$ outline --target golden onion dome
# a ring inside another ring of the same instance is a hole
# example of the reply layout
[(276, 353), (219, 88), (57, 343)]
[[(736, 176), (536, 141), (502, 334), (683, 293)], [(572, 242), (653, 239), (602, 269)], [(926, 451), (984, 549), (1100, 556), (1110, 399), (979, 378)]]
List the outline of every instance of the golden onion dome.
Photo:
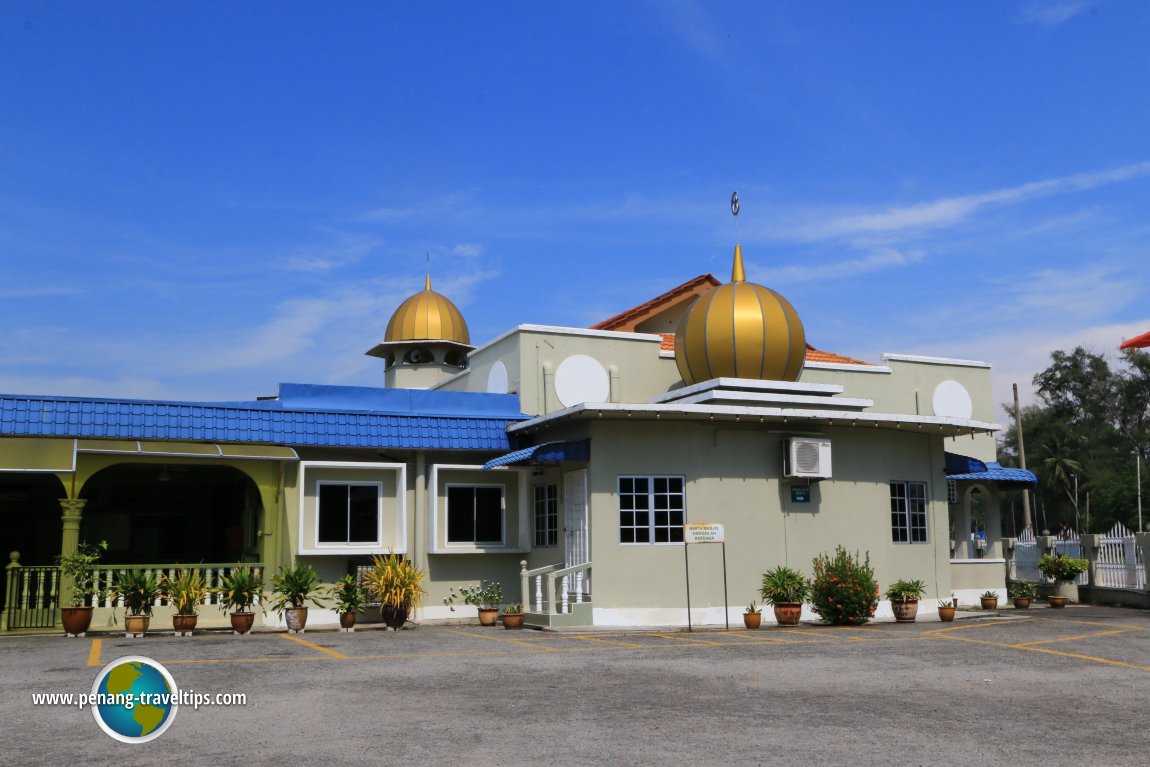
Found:
[(421, 340), (444, 340), (470, 345), (469, 330), (461, 312), (448, 298), (431, 289), (431, 280), (428, 274), (424, 290), (406, 299), (396, 310), (390, 320), (385, 333), (385, 343)]
[(804, 327), (796, 311), (784, 297), (772, 290), (746, 281), (740, 245), (736, 245), (731, 282), (717, 287), (699, 297), (681, 318), (675, 336), (676, 363), (683, 380), (688, 385), (720, 377), (728, 377), (767, 380), (796, 381), (803, 370), (806, 348)]

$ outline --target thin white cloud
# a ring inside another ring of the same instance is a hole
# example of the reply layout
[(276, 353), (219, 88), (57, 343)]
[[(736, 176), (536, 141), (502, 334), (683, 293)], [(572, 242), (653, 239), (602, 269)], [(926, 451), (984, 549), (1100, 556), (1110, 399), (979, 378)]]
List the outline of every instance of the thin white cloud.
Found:
[(677, 0), (673, 2), (663, 2), (656, 4), (669, 28), (693, 52), (711, 61), (720, 61), (728, 47), (701, 5), (693, 0)]
[(862, 210), (849, 214), (835, 214), (829, 217), (815, 213), (804, 215), (805, 221), (776, 230), (776, 235), (803, 241), (815, 241), (935, 229), (952, 226), (965, 220), (981, 209), (1016, 204), (1038, 198), (1087, 190), (1118, 183), (1150, 174), (1150, 160), (1104, 171), (1083, 173), (1028, 183), (1019, 186), (901, 206), (892, 206), (882, 210)]
[(1081, 14), (1090, 7), (1089, 3), (1079, 0), (1056, 0), (1052, 2), (1044, 0), (1033, 0), (1023, 5), (1021, 9), (1019, 18), (1022, 23), (1051, 27), (1060, 25)]
[(876, 271), (907, 266), (922, 262), (927, 257), (924, 250), (903, 251), (892, 248), (884, 248), (862, 257), (829, 263), (811, 265), (805, 264), (794, 264), (781, 267), (768, 267), (748, 266), (748, 272), (752, 281), (767, 284), (792, 283), (845, 278)]
[(35, 287), (11, 287), (0, 289), (0, 299), (39, 298), (62, 296), (79, 294), (81, 292), (78, 288), (63, 286), (39, 286)]

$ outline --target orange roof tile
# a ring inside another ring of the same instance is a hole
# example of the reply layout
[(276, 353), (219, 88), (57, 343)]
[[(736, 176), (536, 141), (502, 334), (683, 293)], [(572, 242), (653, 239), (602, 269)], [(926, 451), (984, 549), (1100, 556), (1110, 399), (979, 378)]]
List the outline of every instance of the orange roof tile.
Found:
[(678, 300), (682, 300), (693, 294), (697, 295), (722, 284), (711, 274), (704, 274), (692, 279), (646, 302), (591, 326), (591, 329), (633, 331), (638, 323)]

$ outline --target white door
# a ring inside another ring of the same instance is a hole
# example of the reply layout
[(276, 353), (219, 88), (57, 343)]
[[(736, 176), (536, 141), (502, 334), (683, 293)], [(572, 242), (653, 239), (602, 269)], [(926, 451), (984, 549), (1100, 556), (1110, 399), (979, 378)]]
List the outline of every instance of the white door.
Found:
[[(565, 550), (565, 566), (568, 567), (589, 562), (589, 547), (587, 501), (587, 469), (565, 473), (564, 480)], [(582, 594), (590, 593), (589, 583), (584, 577), (584, 571), (576, 573), (573, 591)]]

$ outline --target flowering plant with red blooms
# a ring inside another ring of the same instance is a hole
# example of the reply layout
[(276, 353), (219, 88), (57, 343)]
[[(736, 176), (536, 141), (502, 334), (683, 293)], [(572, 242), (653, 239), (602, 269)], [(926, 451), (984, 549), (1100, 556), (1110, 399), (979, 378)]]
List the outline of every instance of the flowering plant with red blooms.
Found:
[(833, 555), (821, 554), (813, 560), (814, 577), (811, 582), (810, 602), (814, 611), (826, 622), (836, 625), (860, 625), (869, 621), (877, 608), (879, 597), (879, 589), (867, 552), (861, 562), (857, 553), (852, 554), (839, 544)]

